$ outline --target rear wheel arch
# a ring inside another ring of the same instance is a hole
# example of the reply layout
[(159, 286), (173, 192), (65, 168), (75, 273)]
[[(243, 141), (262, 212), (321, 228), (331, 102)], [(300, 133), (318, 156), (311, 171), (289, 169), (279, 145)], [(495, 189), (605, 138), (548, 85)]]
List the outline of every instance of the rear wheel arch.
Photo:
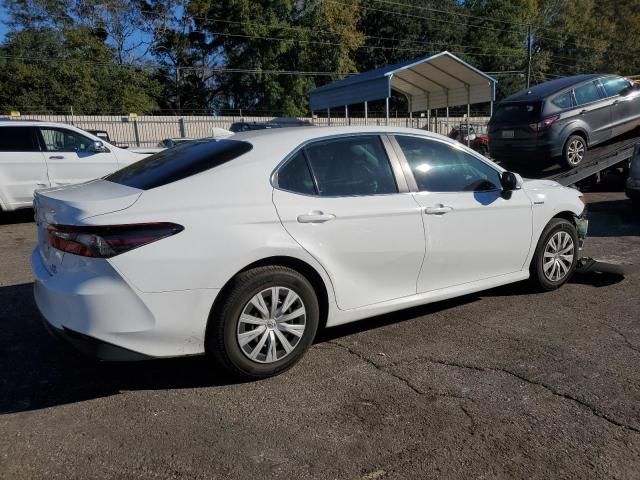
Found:
[(286, 267), (296, 271), (305, 277), (311, 284), (316, 294), (320, 310), (320, 322), (319, 327), (323, 328), (326, 324), (328, 316), (329, 304), (329, 291), (320, 273), (312, 266), (303, 260), (289, 256), (275, 256), (264, 258), (256, 261), (246, 266), (234, 274), (221, 289), (214, 302), (211, 309), (211, 314), (221, 307), (230, 291), (233, 287), (235, 279), (241, 274), (250, 270), (257, 268), (269, 266), (277, 266)]

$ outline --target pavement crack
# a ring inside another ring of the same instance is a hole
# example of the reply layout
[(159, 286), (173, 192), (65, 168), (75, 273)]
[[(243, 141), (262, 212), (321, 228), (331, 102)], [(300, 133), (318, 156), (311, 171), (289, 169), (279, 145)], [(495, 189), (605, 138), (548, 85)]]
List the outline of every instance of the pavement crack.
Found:
[(635, 427), (624, 423), (614, 418), (592, 405), (570, 394), (562, 392), (553, 387), (547, 383), (530, 379), (522, 375), (507, 369), (501, 368), (491, 368), (486, 370), (488, 370), (505, 373), (519, 379), (524, 382), (544, 388), (549, 392), (554, 395), (573, 402), (589, 410), (594, 415), (604, 420), (613, 425), (632, 431), (636, 433), (640, 433), (640, 428)]
[(624, 333), (617, 328), (609, 324), (602, 322), (601, 322), (603, 325), (610, 329), (623, 339), (623, 340), (627, 345), (629, 348), (639, 353), (640, 353), (640, 347), (631, 342)]
[(456, 362), (440, 360), (435, 360), (429, 357), (415, 357), (409, 360), (396, 362), (382, 367), (346, 345), (333, 341), (327, 341), (329, 343), (345, 350), (362, 361), (371, 365), (378, 370), (387, 374), (395, 378), (400, 381), (417, 394), (422, 395), (435, 394), (433, 395), (469, 400), (474, 401), (471, 398), (428, 391), (423, 391), (413, 384), (406, 378), (389, 370), (390, 366), (391, 367), (418, 360), (424, 360), (434, 364), (483, 372), (493, 372), (502, 373), (516, 378), (528, 384), (541, 387), (553, 395), (577, 404), (588, 410), (595, 416), (615, 426), (629, 430), (636, 433), (640, 433), (640, 428), (625, 423), (612, 417), (595, 406), (576, 397), (568, 393), (562, 392), (547, 383), (530, 379), (523, 375), (505, 368), (497, 367), (482, 367)]
[(470, 431), (470, 435), (475, 435), (477, 425), (475, 419), (463, 404), (460, 404), (460, 408), (467, 418), (469, 419), (470, 423), (469, 429)]

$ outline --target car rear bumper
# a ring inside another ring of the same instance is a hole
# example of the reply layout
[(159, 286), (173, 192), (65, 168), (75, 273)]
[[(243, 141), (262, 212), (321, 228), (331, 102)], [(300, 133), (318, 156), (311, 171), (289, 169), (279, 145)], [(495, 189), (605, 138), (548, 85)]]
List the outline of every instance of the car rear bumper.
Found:
[(62, 336), (81, 351), (105, 360), (138, 360), (150, 357), (169, 357), (204, 353), (204, 337), (208, 315), (218, 290), (211, 289), (150, 293), (141, 292), (132, 287), (107, 260), (90, 259), (90, 268), (65, 268), (65, 264), (77, 262), (80, 257), (67, 254), (63, 263), (56, 274), (51, 274), (45, 267), (38, 249), (32, 253), (32, 267), (34, 274), (34, 297), (38, 308), (45, 321), (57, 336)]
[(522, 141), (506, 142), (498, 140), (489, 140), (489, 150), (492, 156), (497, 159), (518, 161), (519, 160), (529, 161), (539, 159), (549, 159), (562, 155), (562, 146), (557, 146), (553, 144), (527, 141)]

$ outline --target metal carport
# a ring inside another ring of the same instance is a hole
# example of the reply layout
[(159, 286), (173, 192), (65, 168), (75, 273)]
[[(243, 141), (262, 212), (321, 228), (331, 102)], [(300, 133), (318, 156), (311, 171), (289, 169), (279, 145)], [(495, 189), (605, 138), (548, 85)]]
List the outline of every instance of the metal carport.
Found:
[(368, 115), (367, 101), (386, 99), (386, 121), (389, 122), (389, 99), (393, 90), (406, 96), (408, 100), (410, 116), (416, 111), (425, 111), (429, 114), (431, 109), (446, 108), (448, 118), (449, 107), (467, 104), (467, 116), (470, 117), (470, 105), (476, 103), (491, 102), (495, 101), (495, 90), (496, 80), (451, 53), (444, 51), (435, 55), (384, 67), (354, 75), (317, 88), (310, 92), (310, 108), (312, 112), (326, 109), (330, 120), (330, 108), (344, 106), (348, 117), (348, 105), (365, 102), (365, 119)]

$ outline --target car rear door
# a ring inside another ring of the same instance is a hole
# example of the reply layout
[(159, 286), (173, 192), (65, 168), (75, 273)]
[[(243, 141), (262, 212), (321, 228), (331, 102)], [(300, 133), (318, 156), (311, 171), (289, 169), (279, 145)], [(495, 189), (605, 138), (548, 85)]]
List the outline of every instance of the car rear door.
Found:
[(0, 126), (0, 194), (8, 209), (18, 208), (31, 205), (33, 200), (33, 191), (50, 186), (49, 185), (45, 160), (37, 141), (35, 128), (30, 126), (5, 126)]
[(589, 128), (589, 144), (599, 143), (610, 138), (612, 133), (611, 124), (611, 108), (612, 100), (604, 99), (598, 86), (597, 81), (590, 81), (574, 88), (574, 96), (576, 107), (574, 111), (579, 119), (585, 122)]
[(425, 260), (418, 281), (418, 293), (454, 286), (521, 271), (528, 255), (532, 240), (532, 203), (522, 189), (503, 194), (500, 182), (500, 172), (493, 166), (459, 146), (435, 139), (414, 136), (396, 135), (393, 140), (396, 147), (413, 175), (415, 198), (421, 207), (427, 244)]
[(338, 137), (314, 142), (299, 150), (284, 163), (275, 177), (273, 199), (283, 225), (290, 235), (325, 268), (332, 281), (339, 309), (352, 309), (416, 294), (416, 283), (425, 252), (425, 240), (420, 209), (407, 189), (402, 171), (395, 155), (385, 145), (386, 137), (368, 134)]
[(49, 180), (52, 186), (62, 186), (86, 181), (102, 177), (118, 169), (117, 159), (113, 152), (108, 148), (103, 152), (93, 152), (93, 139), (73, 130), (61, 127), (42, 126), (38, 128), (42, 147), (46, 160)]

